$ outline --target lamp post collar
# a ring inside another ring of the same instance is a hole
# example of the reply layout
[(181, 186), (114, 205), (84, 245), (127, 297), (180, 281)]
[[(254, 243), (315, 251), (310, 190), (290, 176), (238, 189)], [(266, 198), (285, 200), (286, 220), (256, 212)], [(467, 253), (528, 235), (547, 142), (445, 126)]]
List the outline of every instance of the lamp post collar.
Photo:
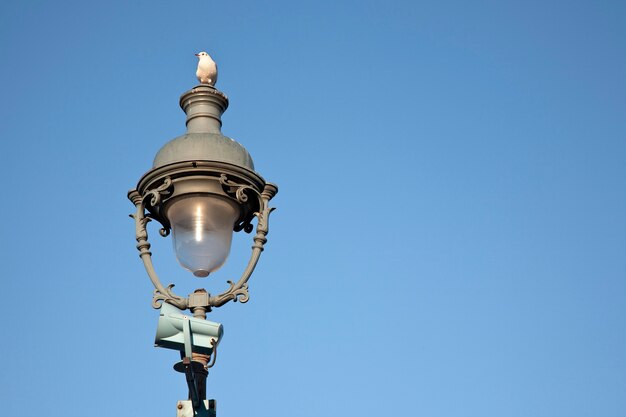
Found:
[(201, 84), (186, 92), (180, 98), (180, 107), (187, 114), (186, 124), (188, 133), (221, 133), (221, 128), (222, 124), (221, 117), (224, 112), (228, 107), (229, 102), (226, 95), (211, 85)]

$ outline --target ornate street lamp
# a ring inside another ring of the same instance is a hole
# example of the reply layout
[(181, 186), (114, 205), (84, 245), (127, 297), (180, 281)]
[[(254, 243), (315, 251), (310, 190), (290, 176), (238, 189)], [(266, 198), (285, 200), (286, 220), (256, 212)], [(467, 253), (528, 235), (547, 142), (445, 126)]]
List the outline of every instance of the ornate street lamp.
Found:
[[(134, 190), (129, 191), (128, 196), (137, 209), (131, 216), (135, 219), (137, 247), (149, 277), (155, 287), (152, 304), (154, 308), (161, 309), (156, 345), (179, 349), (184, 360), (174, 368), (186, 372), (194, 413), (201, 412), (205, 396), (204, 385), (211, 355), (215, 358), (215, 351), (222, 333), (221, 325), (206, 321), (206, 313), (231, 301), (247, 302), (249, 298), (247, 283), (258, 261), (267, 239), (269, 214), (273, 211), (268, 203), (277, 192), (277, 186), (267, 182), (255, 171), (252, 159), (244, 147), (221, 133), (221, 116), (228, 106), (228, 97), (214, 87), (218, 71), (208, 54), (201, 52), (197, 76), (201, 83), (181, 96), (180, 105), (187, 116), (187, 132), (165, 144), (157, 153), (151, 170), (143, 175)], [(203, 289), (197, 290), (185, 298), (173, 292), (174, 284), (163, 286), (153, 266), (146, 225), (152, 219), (161, 224), (160, 233), (163, 238), (171, 234), (176, 256), (181, 266), (197, 277), (207, 277), (221, 267), (229, 254), (233, 232), (252, 232), (255, 217), (256, 226), (250, 259), (238, 282), (228, 281), (229, 287), (216, 296)], [(213, 335), (210, 346), (199, 346), (202, 334)], [(189, 309), (194, 317), (188, 317), (181, 312)], [(166, 327), (176, 329), (164, 337)], [(169, 306), (173, 306), (183, 311), (177, 311)]]

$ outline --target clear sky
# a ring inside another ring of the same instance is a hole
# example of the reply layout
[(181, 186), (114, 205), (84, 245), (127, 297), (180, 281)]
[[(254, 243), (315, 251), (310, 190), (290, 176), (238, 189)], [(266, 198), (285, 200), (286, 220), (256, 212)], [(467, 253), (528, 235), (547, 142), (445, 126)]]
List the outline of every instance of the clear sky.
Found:
[[(327, 417), (376, 416), (512, 416), (529, 417), (626, 416), (626, 1), (290, 1), (262, 2), (60, 1), (4, 1), (0, 6), (0, 169), (3, 177), (1, 271), (4, 326), (0, 340), (0, 414), (8, 416), (174, 416), (176, 401), (186, 397), (185, 378), (171, 369), (178, 353), (152, 347), (158, 312), (150, 307), (152, 288), (135, 250), (132, 204), (125, 198), (163, 144), (184, 132), (184, 115), (178, 106), (179, 95), (195, 86), (196, 51), (208, 50), (220, 67), (218, 88), (231, 98), (222, 131), (247, 147), (260, 174), (279, 185), (267, 248), (251, 281), (251, 301), (246, 304), (231, 303), (210, 314), (226, 328), (218, 359), (208, 379), (209, 397), (218, 399), (218, 416)], [(240, 274), (249, 253), (250, 235), (236, 237), (228, 264), (208, 280), (198, 280), (177, 265), (168, 239), (159, 238), (153, 225), (151, 237), (158, 272), (184, 295), (200, 286), (217, 293)]]

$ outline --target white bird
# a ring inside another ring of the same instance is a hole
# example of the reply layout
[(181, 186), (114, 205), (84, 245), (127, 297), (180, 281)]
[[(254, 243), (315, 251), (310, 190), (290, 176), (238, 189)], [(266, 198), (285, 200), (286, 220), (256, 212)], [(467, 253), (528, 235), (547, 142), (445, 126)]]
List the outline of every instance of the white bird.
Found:
[(196, 75), (201, 84), (208, 84), (212, 86), (216, 84), (217, 78), (217, 66), (208, 53), (203, 51), (195, 54), (199, 59)]

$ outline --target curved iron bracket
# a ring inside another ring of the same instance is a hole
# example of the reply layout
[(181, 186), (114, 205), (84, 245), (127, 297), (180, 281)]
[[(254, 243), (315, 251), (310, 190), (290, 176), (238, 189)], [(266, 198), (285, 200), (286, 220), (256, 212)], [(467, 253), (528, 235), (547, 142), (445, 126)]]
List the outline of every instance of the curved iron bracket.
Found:
[(256, 233), (253, 239), (252, 254), (247, 266), (239, 280), (235, 283), (229, 280), (229, 289), (225, 292), (217, 296), (210, 296), (209, 301), (209, 307), (220, 307), (230, 300), (245, 303), (249, 300), (248, 286), (247, 282), (255, 268), (266, 243), (269, 226), (269, 217), (271, 213), (275, 208), (269, 206), (269, 202), (277, 192), (277, 188), (274, 184), (266, 183), (264, 190), (260, 194), (255, 190), (244, 185), (235, 184), (228, 181), (223, 174), (219, 182), (231, 187), (230, 192), (235, 194), (239, 200), (241, 198), (247, 198), (245, 192), (249, 190), (253, 191), (259, 199), (259, 203), (260, 211), (253, 214), (257, 219)]
[[(167, 302), (182, 310), (188, 309), (188, 299), (176, 295), (172, 290), (175, 284), (170, 284), (166, 287), (163, 286), (154, 268), (151, 257), (150, 246), (146, 225), (152, 219), (147, 216), (144, 202), (146, 197), (153, 196), (153, 201), (157, 201), (161, 198), (159, 193), (156, 190), (148, 192), (145, 196), (141, 196), (136, 190), (131, 190), (128, 195), (130, 200), (136, 205), (136, 213), (129, 216), (135, 219), (137, 247), (140, 253), (139, 255), (143, 262), (148, 275), (155, 288), (152, 305), (155, 309), (159, 309), (163, 302)], [(165, 237), (169, 232), (165, 234), (161, 232)]]

